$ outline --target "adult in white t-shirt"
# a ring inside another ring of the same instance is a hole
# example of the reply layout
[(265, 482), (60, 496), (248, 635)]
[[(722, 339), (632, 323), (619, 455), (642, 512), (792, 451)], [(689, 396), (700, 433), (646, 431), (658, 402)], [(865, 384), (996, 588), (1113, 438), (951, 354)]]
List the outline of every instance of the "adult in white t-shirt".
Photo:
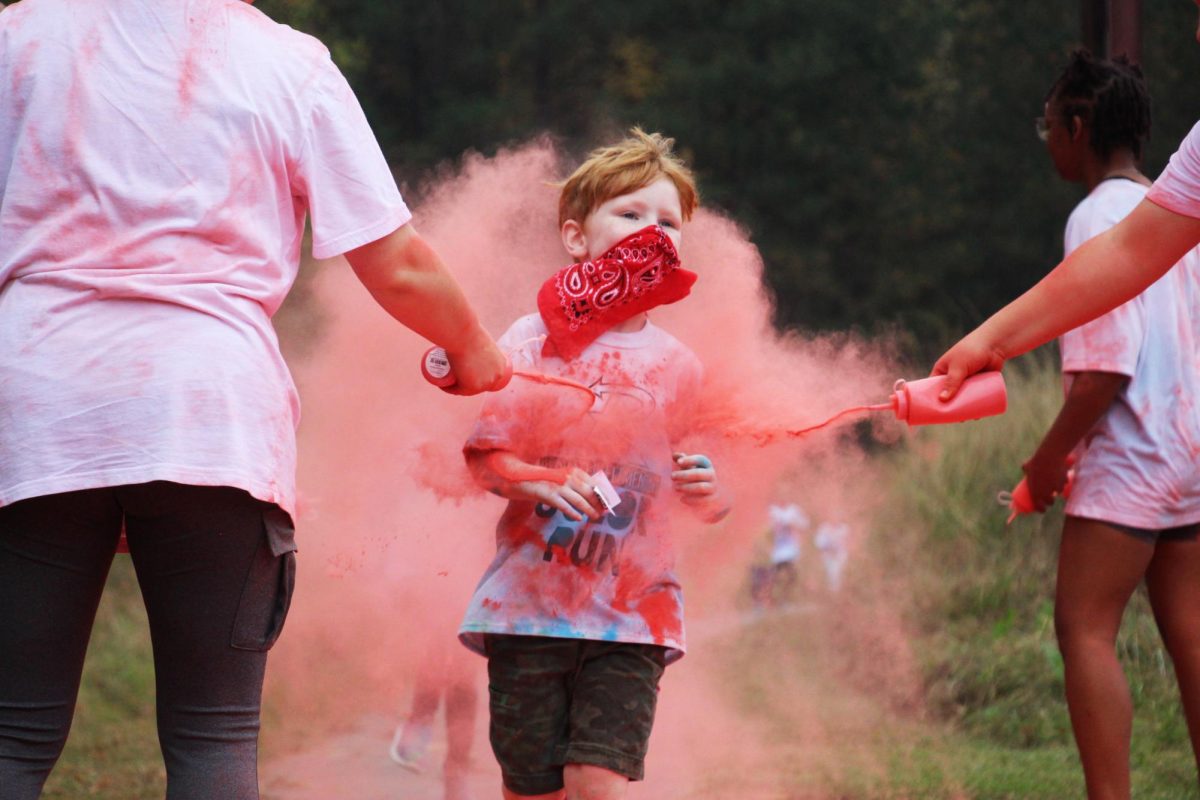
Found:
[[(1066, 388), (1065, 404), (1032, 457), (1024, 465), (1032, 497), (1041, 507), (1065, 485), (1069, 456), (1074, 455), (1075, 482), (1067, 504), (1059, 557), (1055, 610), (1056, 630), (1064, 661), (1066, 695), (1090, 797), (1128, 797), (1132, 703), (1114, 645), (1125, 607), (1137, 586), (1145, 578), (1159, 625), (1176, 666), (1189, 719), (1200, 720), (1200, 662), (1191, 654), (1200, 651), (1200, 627), (1193, 622), (1200, 593), (1200, 472), (1195, 465), (1200, 428), (1196, 402), (1200, 388), (1200, 255), (1193, 249), (1167, 274), (1139, 295), (1097, 319), (1064, 334), (1060, 340)], [(1151, 183), (1138, 169), (1142, 144), (1150, 129), (1150, 102), (1139, 70), (1125, 62), (1100, 60), (1077, 51), (1049, 94), (1040, 128), (1050, 156), (1063, 179), (1084, 184), (1090, 193), (1073, 211), (1066, 227), (1065, 248), (1068, 254), (1125, 218), (1144, 198)]]
[(320, 259), (344, 253), (373, 296), (400, 321), (449, 350), (463, 394), (502, 384), (505, 362), (446, 269), (410, 225), (410, 216), (354, 95), (319, 41), (276, 24), (242, 0), (30, 0), (4, 8), (0, 20), (0, 799), (36, 798), (65, 741), (94, 614), (123, 522), (147, 607), (155, 655), (159, 733), (167, 769), (169, 798), (254, 798), (259, 707), (266, 652), (284, 622), (294, 573), (293, 536), (296, 394), (270, 321), (296, 276), (306, 217), (311, 213), (313, 253)]

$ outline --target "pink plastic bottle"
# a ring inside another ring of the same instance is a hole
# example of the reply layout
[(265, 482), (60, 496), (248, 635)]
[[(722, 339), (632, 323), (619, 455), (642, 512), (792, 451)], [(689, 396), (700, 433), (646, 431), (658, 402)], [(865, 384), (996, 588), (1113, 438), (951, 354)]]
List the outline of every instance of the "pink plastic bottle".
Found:
[[(1033, 513), (1035, 509), (1026, 479), (1022, 478), (1010, 493), (1001, 492), (998, 498), (1002, 505), (1007, 505), (1011, 513), (1006, 523), (1010, 523), (1019, 515)], [(1076, 472), (1072, 469), (1067, 472), (1067, 479), (1063, 489), (1057, 496), (1068, 499), (1072, 491)]]
[(456, 378), (446, 352), (442, 347), (433, 347), (426, 351), (421, 361), (421, 371), (426, 380), (433, 385), (442, 388), (453, 386), (456, 382)]
[(957, 394), (949, 401), (943, 402), (939, 396), (947, 380), (947, 376), (935, 376), (911, 382), (900, 380), (895, 384), (891, 404), (897, 418), (906, 422), (911, 426), (969, 421), (1004, 413), (1007, 403), (1005, 383), (1001, 372), (994, 371), (979, 373), (968, 378), (962, 383)]

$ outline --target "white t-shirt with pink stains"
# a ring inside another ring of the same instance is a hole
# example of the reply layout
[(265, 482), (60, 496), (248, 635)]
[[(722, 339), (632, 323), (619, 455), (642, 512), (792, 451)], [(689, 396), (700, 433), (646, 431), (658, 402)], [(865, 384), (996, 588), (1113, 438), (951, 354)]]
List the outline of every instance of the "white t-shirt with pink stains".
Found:
[(669, 648), (668, 661), (681, 657), (685, 649), (682, 590), (675, 572), (670, 520), (674, 506), (672, 444), (686, 430), (701, 380), (701, 367), (694, 354), (674, 337), (649, 322), (637, 332), (605, 332), (571, 362), (542, 354), (540, 338), (548, 331), (536, 313), (516, 321), (498, 342), (511, 355), (515, 368), (568, 378), (591, 388), (596, 400), (589, 408), (587, 392), (514, 378), (506, 390), (488, 396), (468, 448), (510, 450), (527, 462), (562, 468), (578, 466), (590, 474), (602, 468), (620, 495), (621, 504), (598, 521), (573, 522), (555, 508), (530, 502), (510, 501), (496, 528), (497, 555), (477, 586), (460, 629), (460, 638), (471, 649), (484, 653), (484, 634), (530, 635), (654, 644)]
[(238, 487), (293, 512), (297, 396), (270, 321), (296, 277), (306, 216), (311, 213), (314, 256), (327, 258), (383, 237), (411, 219), (355, 96), (319, 41), (273, 22), (242, 0), (124, 0), (117, 2), (35, 1), (10, 6), (0, 13), (0, 394), (0, 505), (48, 493), (158, 480)]
[[(1065, 509), (1070, 515), (1150, 529), (1161, 529), (1200, 522), (1200, 471), (1196, 467), (1200, 449), (1200, 414), (1196, 404), (1200, 389), (1200, 256), (1195, 250), (1142, 294), (1101, 317), (1060, 337), (1063, 367), (1069, 385), (1071, 372), (1097, 371), (1129, 376), (1130, 380), (1104, 416), (1085, 437), (1076, 466), (1076, 482)], [(1112, 179), (1101, 182), (1074, 210), (1066, 227), (1065, 248), (1067, 255), (1089, 239), (1111, 228), (1137, 206), (1147, 194), (1147, 188), (1130, 180)]]

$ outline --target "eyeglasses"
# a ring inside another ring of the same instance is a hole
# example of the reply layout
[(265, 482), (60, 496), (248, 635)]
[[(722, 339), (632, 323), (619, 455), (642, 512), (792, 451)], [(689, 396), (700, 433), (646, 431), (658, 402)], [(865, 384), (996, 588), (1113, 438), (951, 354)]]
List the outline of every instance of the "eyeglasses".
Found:
[(1038, 138), (1043, 142), (1048, 141), (1050, 129), (1050, 124), (1049, 119), (1045, 116), (1039, 116), (1034, 119), (1035, 125), (1035, 130)]

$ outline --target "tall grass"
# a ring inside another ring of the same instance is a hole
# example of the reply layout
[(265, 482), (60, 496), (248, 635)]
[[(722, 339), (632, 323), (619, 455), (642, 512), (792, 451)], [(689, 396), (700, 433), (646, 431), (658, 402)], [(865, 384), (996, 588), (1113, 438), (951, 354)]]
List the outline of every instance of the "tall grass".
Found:
[[(914, 644), (925, 707), (938, 722), (883, 716), (844, 691), (821, 672), (842, 667), (830, 657), (836, 641), (824, 637), (842, 620), (835, 612), (825, 626), (799, 626), (789, 619), (747, 631), (730, 651), (729, 691), (744, 695), (746, 712), (769, 723), (781, 744), (780, 758), (794, 797), (1064, 798), (1082, 796), (1082, 783), (1072, 748), (1052, 619), (1052, 599), (1061, 510), (1004, 524), (1006, 512), (995, 503), (995, 492), (1010, 487), (1062, 401), (1058, 375), (1050, 360), (1031, 360), (1021, 368), (1007, 370), (1011, 410), (1002, 417), (970, 424), (923, 429), (884, 458), (894, 476), (892, 497), (871, 538), (872, 560), (902, 579), (903, 591), (887, 597), (904, 611)], [(164, 782), (153, 722), (153, 675), (144, 609), (127, 557), (117, 559), (94, 632), (72, 737), (44, 797), (134, 800), (162, 797)], [(1134, 789), (1136, 797), (1168, 800), (1196, 796), (1196, 780), (1172, 672), (1143, 592), (1137, 593), (1127, 613), (1117, 647), (1135, 700)], [(832, 699), (817, 706), (830, 739), (814, 764), (809, 742), (794, 736), (795, 710), (774, 700), (813, 680), (829, 681), (808, 694)], [(865, 716), (878, 731), (870, 742), (850, 721)], [(268, 701), (267, 717), (288, 711)]]
[[(1061, 503), (1044, 516), (1030, 515), (1005, 526), (1007, 512), (994, 501), (998, 490), (1011, 488), (1021, 476), (1020, 464), (1029, 457), (1062, 404), (1061, 378), (1050, 358), (1031, 358), (1006, 370), (1011, 408), (1004, 416), (967, 425), (941, 426), (920, 431), (893, 457), (896, 471), (892, 521), (907, 520), (908, 535), (897, 538), (893, 525), (882, 526), (874, 541), (894, 568), (909, 570), (912, 599), (910, 618), (916, 633), (928, 708), (941, 719), (954, 721), (970, 734), (1008, 746), (1029, 747), (1070, 742), (1070, 731), (1063, 690), (1063, 668), (1052, 628), (1055, 570), (1062, 520)], [(1136, 710), (1135, 737), (1138, 754), (1165, 748), (1188, 749), (1187, 736), (1170, 663), (1157, 632), (1143, 586), (1136, 594), (1124, 618), (1117, 648), (1129, 680)]]

